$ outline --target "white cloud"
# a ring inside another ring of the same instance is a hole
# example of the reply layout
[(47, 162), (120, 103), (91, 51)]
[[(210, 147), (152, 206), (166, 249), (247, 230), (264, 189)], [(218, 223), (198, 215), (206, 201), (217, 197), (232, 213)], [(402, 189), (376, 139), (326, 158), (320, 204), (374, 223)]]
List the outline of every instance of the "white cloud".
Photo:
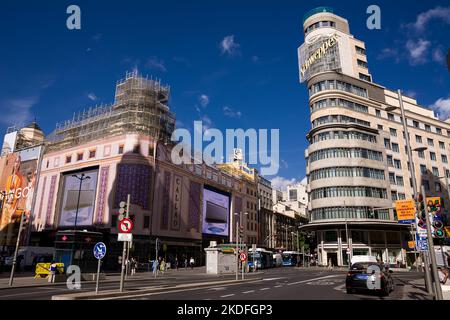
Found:
[(210, 101), (208, 96), (204, 94), (201, 94), (198, 99), (199, 99), (199, 101), (202, 107), (207, 107)]
[(431, 44), (431, 42), (426, 40), (420, 39), (416, 42), (413, 40), (408, 40), (406, 44), (406, 48), (407, 48), (409, 54), (410, 62), (412, 65), (416, 65), (425, 63), (427, 60), (426, 56), (428, 51), (428, 49)]
[(226, 36), (221, 42), (220, 45), (221, 53), (224, 54), (228, 54), (229, 56), (233, 56), (239, 53), (239, 49), (240, 45), (236, 42), (234, 40), (234, 35), (228, 35), (230, 36)]
[(92, 92), (87, 95), (87, 96), (90, 100), (95, 101), (99, 98), (94, 94), (96, 93), (92, 93)]
[(444, 53), (441, 49), (442, 48), (435, 48), (432, 53), (432, 54), (433, 61), (443, 64), (445, 64), (446, 60), (446, 57)]
[(96, 41), (100, 40), (102, 36), (102, 33), (98, 33), (93, 36), (92, 37), (93, 40)]
[(434, 103), (430, 106), (435, 112), (439, 114), (439, 118), (443, 120), (450, 118), (450, 97), (446, 98), (441, 98), (439, 99)]
[(0, 118), (0, 122), (4, 124), (9, 125), (17, 124), (19, 125), (31, 120), (32, 116), (31, 112), (31, 108), (40, 101), (38, 96), (29, 96), (31, 97), (9, 99), (4, 101), (0, 105), (0, 113), (3, 115)]
[(418, 31), (422, 31), (425, 29), (426, 25), (429, 21), (433, 19), (437, 19), (442, 21), (447, 24), (450, 24), (450, 7), (446, 8), (438, 6), (438, 7), (429, 10), (425, 12), (420, 13), (417, 17), (416, 21), (413, 25), (414, 28)]
[(417, 95), (417, 92), (412, 90), (407, 90), (409, 91), (405, 91), (404, 95), (408, 97), (410, 97), (414, 99), (416, 99)]
[(251, 59), (253, 63), (257, 63), (261, 60), (260, 59), (258, 56), (254, 55)]
[(240, 118), (242, 114), (241, 111), (236, 111), (233, 109), (227, 106), (224, 106), (223, 109), (224, 115), (231, 118)]
[(288, 186), (291, 185), (295, 184), (298, 182), (297, 180), (293, 178), (289, 180), (283, 177), (277, 176), (271, 180), (271, 182), (272, 188), (277, 189), (282, 191), (286, 191)]
[(146, 67), (150, 68), (148, 69), (158, 70), (164, 72), (168, 71), (167, 70), (166, 68), (163, 60), (159, 59), (156, 57), (152, 57), (147, 60)]

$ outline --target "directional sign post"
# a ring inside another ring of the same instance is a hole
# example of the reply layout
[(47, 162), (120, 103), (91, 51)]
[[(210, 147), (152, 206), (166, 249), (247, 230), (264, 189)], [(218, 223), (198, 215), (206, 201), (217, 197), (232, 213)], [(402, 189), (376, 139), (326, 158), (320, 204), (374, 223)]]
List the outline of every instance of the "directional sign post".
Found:
[(97, 295), (98, 293), (99, 285), (100, 269), (101, 265), (101, 261), (104, 257), (106, 254), (106, 246), (103, 242), (99, 242), (94, 246), (93, 253), (94, 253), (94, 257), (98, 260), (98, 264), (96, 280), (96, 289), (95, 291)]

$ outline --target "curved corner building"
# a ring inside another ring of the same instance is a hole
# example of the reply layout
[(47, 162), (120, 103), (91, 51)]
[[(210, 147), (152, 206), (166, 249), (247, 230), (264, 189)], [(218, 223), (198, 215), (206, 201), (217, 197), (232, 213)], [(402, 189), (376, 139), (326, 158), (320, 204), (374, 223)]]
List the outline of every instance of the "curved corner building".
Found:
[[(366, 56), (365, 43), (351, 35), (347, 20), (333, 13), (332, 8), (322, 7), (313, 10), (305, 16), (303, 26), (305, 40), (298, 50), (300, 79), (308, 87), (311, 129), (307, 135), (309, 146), (306, 150), (310, 223), (302, 227), (303, 231), (315, 231), (319, 263), (326, 266), (330, 261), (336, 266), (348, 265), (349, 257), (356, 255), (372, 255), (385, 262), (404, 265), (414, 259), (414, 254), (408, 250), (408, 242), (411, 238), (408, 225), (398, 224), (393, 208), (396, 199), (412, 198), (413, 190), (410, 184), (406, 146), (400, 114), (398, 93), (373, 83)], [(424, 179), (420, 172), (425, 168), (436, 175), (448, 174), (447, 153), (450, 130), (449, 124), (438, 120), (432, 111), (419, 106), (414, 99), (403, 97), (412, 147), (421, 146), (423, 141), (434, 141), (435, 147), (428, 146), (427, 157), (414, 153), (413, 161), (419, 169), (416, 173), (419, 188)], [(427, 182), (429, 192), (446, 198), (446, 193), (434, 182), (440, 182), (436, 178)], [(385, 110), (389, 106), (398, 108), (390, 113)]]

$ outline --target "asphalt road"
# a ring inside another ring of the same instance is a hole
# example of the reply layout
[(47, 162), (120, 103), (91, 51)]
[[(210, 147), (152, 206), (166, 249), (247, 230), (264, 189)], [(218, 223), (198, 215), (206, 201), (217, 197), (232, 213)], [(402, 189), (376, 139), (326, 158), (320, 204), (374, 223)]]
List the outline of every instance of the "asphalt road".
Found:
[(414, 273), (400, 273), (394, 276), (396, 287), (394, 291), (387, 297), (380, 297), (374, 294), (368, 293), (347, 294), (345, 288), (345, 280), (346, 272), (342, 271), (315, 271), (301, 270), (293, 268), (269, 269), (267, 270), (262, 280), (257, 280), (241, 284), (225, 285), (191, 290), (179, 290), (176, 292), (160, 292), (155, 294), (139, 295), (127, 299), (146, 300), (389, 300), (412, 299), (427, 299), (426, 295), (416, 288), (408, 284), (408, 280), (414, 280), (420, 278), (421, 275)]
[[(263, 274), (253, 274), (254, 280), (245, 283), (222, 285), (213, 285), (202, 288), (181, 289), (165, 291), (164, 287), (185, 283), (196, 283), (223, 280), (231, 280), (235, 278), (233, 275), (224, 277), (208, 276), (204, 274), (192, 274), (186, 275), (171, 273), (157, 279), (149, 278), (138, 275), (139, 281), (126, 281), (126, 287), (129, 292), (140, 288), (160, 286), (162, 290), (155, 293), (135, 296), (126, 298), (136, 300), (381, 300), (418, 299), (422, 300), (428, 298), (422, 290), (410, 285), (408, 281), (422, 278), (420, 274), (413, 272), (394, 274), (396, 287), (389, 297), (380, 298), (376, 295), (363, 293), (349, 294), (345, 293), (345, 271), (311, 270), (289, 268), (265, 269)], [(50, 300), (53, 295), (58, 295), (75, 292), (67, 289), (66, 283), (60, 285), (26, 288), (14, 288), (0, 290), (0, 300)], [(118, 290), (119, 286), (118, 282), (100, 284), (100, 290)], [(95, 288), (95, 284), (82, 283), (82, 289), (76, 292), (92, 292)]]

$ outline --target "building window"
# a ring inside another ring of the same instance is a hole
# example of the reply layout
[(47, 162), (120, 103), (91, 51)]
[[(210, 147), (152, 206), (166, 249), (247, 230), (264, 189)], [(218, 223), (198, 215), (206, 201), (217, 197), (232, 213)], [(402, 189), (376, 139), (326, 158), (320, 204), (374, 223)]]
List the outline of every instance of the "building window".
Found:
[(448, 163), (447, 156), (445, 155), (441, 155), (442, 162), (444, 163)]
[(385, 148), (390, 150), (391, 149), (390, 140), (390, 139), (385, 138), (384, 141)]
[(441, 192), (442, 190), (441, 184), (439, 182), (435, 182), (435, 191), (437, 192)]
[(422, 180), (422, 185), (424, 186), (425, 190), (429, 191), (430, 190), (429, 181), (427, 180)]
[(361, 55), (366, 55), (366, 53), (365, 49), (358, 46), (355, 46), (356, 50), (357, 53)]
[(392, 156), (388, 155), (387, 156), (387, 162), (388, 166), (393, 167), (393, 160)]
[(150, 226), (150, 216), (144, 216), (144, 229), (148, 229)]
[(135, 154), (139, 154), (140, 152), (140, 146), (141, 145), (137, 144), (135, 145), (134, 145), (133, 149), (133, 153)]
[(395, 178), (395, 174), (390, 172), (389, 173), (389, 178), (390, 184), (396, 184)]
[(442, 129), (440, 128), (436, 128), (436, 133), (438, 134), (442, 134)]
[(402, 176), (396, 176), (396, 183), (398, 186), (402, 186), (404, 185), (404, 181)]
[(400, 169), (402, 168), (401, 165), (401, 161), (397, 159), (394, 159), (394, 166), (396, 169)]
[(424, 159), (425, 158), (425, 154), (424, 151), (420, 150), (422, 151), (418, 151), (418, 154), (419, 158), (423, 158)]
[(392, 143), (392, 150), (395, 152), (399, 152), (399, 145), (396, 143)]
[(431, 128), (430, 125), (425, 124), (425, 130), (429, 132), (431, 132)]
[(94, 149), (95, 150), (90, 150), (89, 153), (89, 158), (95, 158), (96, 154), (96, 150)]
[(432, 152), (430, 152), (430, 158), (432, 161), (436, 161), (436, 153)]
[(394, 201), (398, 200), (397, 193), (396, 191), (391, 191), (391, 199)]
[(386, 114), (388, 115), (388, 119), (392, 121), (395, 121), (395, 117), (394, 114), (390, 113)]
[(416, 137), (416, 142), (418, 143), (422, 143), (422, 137), (418, 135), (414, 136)]
[(440, 149), (441, 149), (445, 150), (445, 143), (441, 141), (439, 141), (439, 145)]
[(378, 129), (381, 130), (383, 130), (383, 126), (382, 125), (378, 125)]
[(79, 161), (83, 160), (83, 153), (78, 153), (77, 156), (77, 161)]
[(390, 128), (390, 135), (396, 137), (397, 137), (397, 130), (393, 128)]
[(361, 73), (359, 73), (359, 78), (362, 80), (369, 82), (371, 82), (371, 77), (365, 74)]
[(376, 110), (376, 115), (377, 117), (381, 117), (381, 111), (377, 109)]
[(413, 121), (413, 125), (415, 128), (419, 128), (419, 122), (414, 120)]
[(439, 172), (438, 168), (434, 167), (432, 167), (432, 169), (433, 175), (438, 176), (439, 176)]
[(124, 152), (124, 146), (122, 143), (120, 146), (119, 144), (118, 153), (119, 154), (123, 154)]
[(363, 61), (359, 59), (357, 59), (357, 63), (359, 67), (363, 68), (368, 69), (368, 67), (367, 62)]
[(420, 170), (422, 174), (425, 174), (427, 171), (427, 169), (425, 165), (420, 165)]
[(427, 141), (428, 145), (433, 147), (434, 146), (434, 142), (433, 139), (428, 138)]
[(65, 162), (66, 164), (71, 163), (72, 157), (71, 155), (67, 156), (66, 157), (66, 161)]

